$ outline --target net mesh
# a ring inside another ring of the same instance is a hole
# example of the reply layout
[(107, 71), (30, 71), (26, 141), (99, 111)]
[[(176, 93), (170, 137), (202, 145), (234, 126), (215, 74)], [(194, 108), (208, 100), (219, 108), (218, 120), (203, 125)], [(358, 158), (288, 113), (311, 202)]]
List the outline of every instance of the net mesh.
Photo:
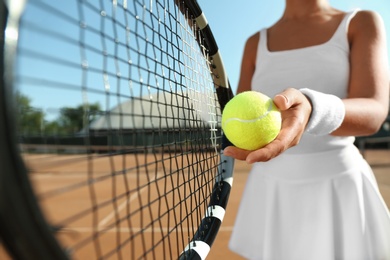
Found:
[(220, 160), (220, 115), (206, 51), (196, 29), (196, 23), (190, 22), (173, 1), (163, 0), (141, 1), (87, 1), (77, 0), (57, 2), (30, 0), (21, 21), (15, 79), (18, 110), (18, 132), (20, 149), (42, 209), (57, 238), (73, 259), (172, 259), (176, 258), (193, 237), (205, 214), (216, 179), (220, 178), (218, 167)]

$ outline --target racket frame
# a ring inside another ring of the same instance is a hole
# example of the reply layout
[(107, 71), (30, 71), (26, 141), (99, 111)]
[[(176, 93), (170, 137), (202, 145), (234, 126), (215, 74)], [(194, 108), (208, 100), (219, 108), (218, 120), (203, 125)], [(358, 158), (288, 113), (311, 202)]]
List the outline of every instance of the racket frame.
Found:
[[(180, 260), (185, 259), (206, 259), (212, 245), (217, 235), (223, 220), (233, 182), (233, 178), (234, 158), (223, 155), (223, 149), (231, 144), (223, 134), (221, 156), (220, 154), (221, 162), (218, 171), (221, 175), (221, 179), (216, 182), (213, 189), (208, 208), (204, 217), (197, 231), (191, 241), (186, 247), (179, 258)], [(219, 49), (205, 15), (198, 4), (196, 0), (176, 0), (175, 2), (179, 7), (197, 27), (197, 29), (202, 36), (200, 45), (205, 46), (208, 55), (204, 58), (209, 58), (212, 76), (214, 83), (221, 111), (221, 114), (227, 102), (234, 96), (227, 76)]]
[(1, 171), (0, 178), (0, 237), (7, 249), (14, 259), (69, 259), (55, 238), (53, 234), (54, 229), (48, 225), (43, 216), (37, 202), (27, 174), (28, 170), (24, 164), (16, 144), (17, 143), (15, 115), (16, 107), (13, 96), (15, 91), (12, 84), (13, 72), (12, 70), (15, 58), (18, 35), (18, 29), (19, 19), (21, 15), (25, 4), (24, 0), (9, 0), (0, 2), (0, 23), (2, 34), (1, 40), (2, 58), (1, 71), (0, 104), (0, 120), (1, 124), (0, 131), (0, 167)]

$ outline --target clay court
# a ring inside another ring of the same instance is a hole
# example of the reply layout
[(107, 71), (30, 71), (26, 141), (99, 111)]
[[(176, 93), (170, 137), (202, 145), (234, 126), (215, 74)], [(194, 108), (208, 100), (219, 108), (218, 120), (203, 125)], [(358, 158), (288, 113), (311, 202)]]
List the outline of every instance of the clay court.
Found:
[[(77, 185), (86, 176), (81, 173), (86, 166), (86, 160), (80, 159), (80, 155), (70, 155), (59, 157), (54, 157), (50, 160), (44, 155), (35, 155), (28, 160), (31, 169), (44, 167), (45, 172), (33, 175), (32, 180), (36, 184), (40, 194), (46, 194), (55, 191), (63, 186)], [(228, 249), (228, 242), (234, 223), (235, 216), (250, 167), (244, 162), (236, 161), (233, 189), (224, 221), (216, 240), (207, 259), (242, 259)], [(98, 228), (107, 230), (100, 239), (102, 252), (109, 252), (120, 241), (124, 241), (130, 232), (138, 232), (129, 229), (124, 225), (119, 227), (114, 225), (115, 221), (126, 216), (127, 205), (135, 198), (119, 197), (115, 202), (117, 209), (116, 214), (112, 209), (113, 205), (102, 208), (99, 212)], [(67, 218), (78, 212), (82, 212), (84, 207), (90, 203), (88, 194), (90, 191), (87, 186), (74, 192), (66, 192), (64, 196), (56, 197), (56, 202), (47, 208), (47, 215), (49, 219)], [(390, 150), (368, 150), (364, 154), (374, 171), (379, 184), (379, 187), (388, 206), (390, 206)], [(70, 243), (74, 240), (82, 240), (90, 236), (93, 231), (89, 226), (87, 218), (80, 217), (60, 232), (59, 239), (65, 244)], [(96, 184), (94, 188), (97, 193), (95, 199), (103, 201), (111, 196), (113, 182), (102, 182)], [(122, 161), (97, 160), (94, 166), (97, 174), (109, 171), (110, 163), (118, 164), (123, 163), (123, 158)], [(143, 247), (141, 241), (126, 245), (123, 249), (121, 255), (122, 259), (130, 259), (135, 257), (128, 253)], [(95, 259), (93, 243), (89, 242), (91, 245), (84, 248), (78, 252), (76, 259)], [(122, 179), (115, 179), (116, 193), (121, 194), (127, 189)], [(143, 237), (144, 243), (155, 239), (159, 232), (148, 231)], [(175, 245), (175, 239), (179, 240), (181, 236), (187, 236), (188, 227), (181, 226), (182, 234), (173, 234), (171, 238)], [(164, 252), (158, 250), (155, 254), (155, 259), (163, 259)], [(0, 248), (0, 259), (9, 259)], [(104, 259), (121, 259), (117, 254), (113, 253), (111, 257)], [(131, 162), (127, 162), (127, 167), (131, 167)], [(57, 160), (65, 160), (59, 164)], [(176, 250), (175, 246), (171, 246), (172, 250)], [(169, 224), (169, 219), (163, 221)], [(50, 200), (44, 203), (50, 204)], [(100, 178), (105, 178), (103, 174)], [(154, 215), (159, 214), (154, 211)]]

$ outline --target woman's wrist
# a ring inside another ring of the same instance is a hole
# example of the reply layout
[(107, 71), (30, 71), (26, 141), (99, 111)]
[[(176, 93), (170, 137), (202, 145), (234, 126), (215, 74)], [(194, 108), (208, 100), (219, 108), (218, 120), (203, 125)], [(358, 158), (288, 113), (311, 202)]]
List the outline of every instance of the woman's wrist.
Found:
[(305, 88), (298, 90), (302, 93), (307, 97), (310, 102), (312, 106), (312, 110), (311, 115), (307, 124), (305, 131), (310, 134), (315, 135), (326, 135), (331, 133), (338, 128), (339, 128), (343, 121), (345, 116), (345, 107), (343, 101), (338, 97), (334, 95), (328, 94)]

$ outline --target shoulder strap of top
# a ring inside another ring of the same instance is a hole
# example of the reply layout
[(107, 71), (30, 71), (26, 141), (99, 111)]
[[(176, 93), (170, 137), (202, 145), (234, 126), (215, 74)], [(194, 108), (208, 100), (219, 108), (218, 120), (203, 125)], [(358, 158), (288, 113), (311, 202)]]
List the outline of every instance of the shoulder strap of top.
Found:
[(350, 22), (359, 10), (357, 9), (350, 12), (346, 13), (344, 17), (333, 36), (331, 40), (332, 41), (342, 45), (347, 51), (349, 48), (348, 35), (348, 31)]
[(267, 28), (264, 28), (260, 30), (260, 34), (258, 46), (258, 54), (259, 52), (260, 50), (262, 54), (264, 51), (268, 51), (267, 40)]
[[(350, 12), (346, 13), (344, 17), (333, 35), (329, 42), (331, 42), (334, 44), (340, 45), (341, 43), (341, 47), (346, 50), (349, 50), (349, 44), (347, 34), (348, 36), (348, 30), (350, 22), (359, 10), (357, 9)], [(261, 54), (266, 53), (268, 52), (267, 39), (267, 28), (264, 28), (260, 30), (260, 37), (257, 51), (258, 55)]]

